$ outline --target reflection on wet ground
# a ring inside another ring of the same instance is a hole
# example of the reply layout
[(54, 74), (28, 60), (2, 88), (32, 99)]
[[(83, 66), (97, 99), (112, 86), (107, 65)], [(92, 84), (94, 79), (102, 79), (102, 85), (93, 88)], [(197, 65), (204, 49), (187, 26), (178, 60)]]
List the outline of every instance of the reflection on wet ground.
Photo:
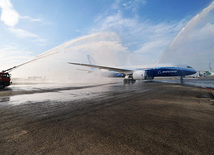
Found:
[(83, 86), (76, 84), (65, 84), (64, 86), (56, 84), (46, 84), (38, 85), (40, 84), (32, 85), (34, 84), (26, 85), (11, 85), (10, 89), (4, 91), (9, 92), (19, 92), (19, 94), (15, 95), (0, 97), (0, 108), (6, 107), (14, 109), (19, 112), (32, 117), (37, 118), (41, 118), (52, 115), (57, 115), (58, 112), (66, 113), (66, 110), (61, 110), (69, 108), (75, 111), (74, 116), (85, 113), (102, 108), (117, 104), (117, 100), (121, 102), (132, 98), (133, 92), (137, 97), (137, 94), (141, 95), (147, 92), (150, 92), (151, 88), (147, 87), (145, 81), (140, 81), (135, 84), (124, 85), (122, 81), (119, 82), (100, 84), (96, 85), (96, 84), (91, 85)]
[[(95, 85), (81, 86), (77, 84), (76, 85), (70, 84), (59, 85), (53, 84), (46, 84), (38, 85), (40, 84), (34, 85), (33, 84), (27, 85), (13, 85), (7, 90), (3, 90), (6, 92), (22, 92), (17, 95), (15, 93), (15, 95), (0, 97), (0, 101), (1, 105), (12, 105), (29, 104), (41, 102), (46, 102), (48, 101), (53, 103), (56, 102), (56, 103), (72, 101), (79, 100), (91, 99), (95, 100), (97, 98), (108, 98), (112, 97), (110, 94), (114, 93), (114, 95), (123, 93), (127, 93), (127, 94), (131, 91), (136, 91), (140, 88), (135, 86), (137, 85), (125, 85), (124, 86), (122, 82), (116, 83), (103, 84)], [(138, 90), (141, 92), (145, 92), (149, 90), (150, 89), (143, 88), (145, 89)], [(141, 84), (141, 86), (143, 82), (139, 82), (138, 85)]]
[[(69, 83), (63, 84), (18, 84), (12, 85), (4, 90), (5, 95), (2, 97), (0, 97), (0, 106), (7, 105), (15, 105), (26, 104), (49, 101), (53, 103), (54, 102), (65, 102), (78, 100), (102, 98), (110, 98), (109, 94), (112, 93), (118, 94), (124, 93), (128, 93), (132, 91), (136, 91), (138, 89), (139, 92), (146, 92), (150, 90), (146, 85), (147, 81), (139, 81), (134, 84), (124, 84), (121, 82), (116, 81), (112, 83), (102, 84), (73, 84)], [(206, 87), (210, 88), (214, 88), (214, 79), (185, 79), (183, 85)], [(160, 82), (178, 84), (180, 84), (180, 80), (176, 79), (164, 79), (160, 80), (155, 80), (151, 83)], [(142, 84), (142, 87), (137, 86)], [(15, 94), (11, 94), (11, 92), (14, 93)]]

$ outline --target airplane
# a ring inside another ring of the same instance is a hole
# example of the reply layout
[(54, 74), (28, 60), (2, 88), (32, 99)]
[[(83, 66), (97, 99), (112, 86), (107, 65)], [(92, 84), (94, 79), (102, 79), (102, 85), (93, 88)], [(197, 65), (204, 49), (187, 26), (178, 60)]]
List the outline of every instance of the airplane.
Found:
[(214, 76), (214, 73), (213, 72), (205, 71), (206, 76)]
[(213, 71), (211, 67), (211, 63), (209, 63), (209, 65), (210, 73), (209, 71), (205, 71), (205, 73), (209, 76), (214, 76), (214, 72), (211, 71)]
[(105, 69), (109, 71), (112, 71), (120, 73), (125, 75), (124, 79), (124, 83), (133, 83), (137, 80), (152, 80), (156, 77), (166, 77), (179, 76), (180, 78), (181, 83), (183, 83), (183, 77), (188, 76), (186, 75), (191, 75), (196, 73), (196, 70), (192, 68), (193, 67), (187, 65), (183, 65), (171, 66), (172, 65), (164, 66), (155, 66), (147, 68), (137, 68), (131, 69), (115, 67), (103, 66), (98, 65), (86, 64), (78, 63), (68, 62), (69, 64), (81, 66), (96, 68), (101, 69)]
[[(206, 70), (205, 71), (203, 70), (198, 71), (199, 73), (199, 77), (205, 77), (210, 76), (214, 76), (214, 73), (211, 67), (211, 63), (209, 63), (209, 67), (210, 71)], [(201, 74), (201, 72), (202, 72), (202, 73)]]

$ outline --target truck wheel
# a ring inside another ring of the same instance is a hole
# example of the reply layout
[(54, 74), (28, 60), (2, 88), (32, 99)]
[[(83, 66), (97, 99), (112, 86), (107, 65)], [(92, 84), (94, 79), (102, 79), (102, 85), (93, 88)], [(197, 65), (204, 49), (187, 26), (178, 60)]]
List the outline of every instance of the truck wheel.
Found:
[(0, 89), (4, 89), (5, 87), (5, 86), (1, 84), (0, 87)]

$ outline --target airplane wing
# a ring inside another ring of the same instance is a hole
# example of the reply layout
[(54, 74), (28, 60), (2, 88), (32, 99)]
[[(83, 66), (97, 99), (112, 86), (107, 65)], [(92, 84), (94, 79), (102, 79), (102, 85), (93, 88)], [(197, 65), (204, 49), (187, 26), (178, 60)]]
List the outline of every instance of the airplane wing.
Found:
[(82, 66), (91, 67), (101, 69), (105, 69), (110, 71), (114, 71), (120, 73), (127, 74), (131, 74), (135, 71), (132, 70), (119, 68), (118, 68), (103, 66), (96, 65), (86, 64), (76, 63), (68, 62), (70, 64)]

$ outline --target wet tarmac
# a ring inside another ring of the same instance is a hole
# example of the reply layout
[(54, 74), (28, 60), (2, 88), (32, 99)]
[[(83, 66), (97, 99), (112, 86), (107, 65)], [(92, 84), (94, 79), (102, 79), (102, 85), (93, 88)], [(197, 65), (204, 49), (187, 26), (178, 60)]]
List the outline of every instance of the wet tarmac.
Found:
[(194, 79), (194, 82), (188, 79), (186, 79), (183, 85), (179, 85), (179, 80), (168, 80), (158, 80), (151, 82), (147, 82), (141, 81), (134, 84), (124, 84), (118, 80), (110, 83), (81, 85), (79, 84), (14, 84), (0, 92), (0, 154), (104, 154), (162, 154), (166, 153), (181, 154), (214, 154), (214, 103), (213, 92), (207, 89), (201, 88), (202, 84), (212, 88), (213, 80), (207, 79)]

